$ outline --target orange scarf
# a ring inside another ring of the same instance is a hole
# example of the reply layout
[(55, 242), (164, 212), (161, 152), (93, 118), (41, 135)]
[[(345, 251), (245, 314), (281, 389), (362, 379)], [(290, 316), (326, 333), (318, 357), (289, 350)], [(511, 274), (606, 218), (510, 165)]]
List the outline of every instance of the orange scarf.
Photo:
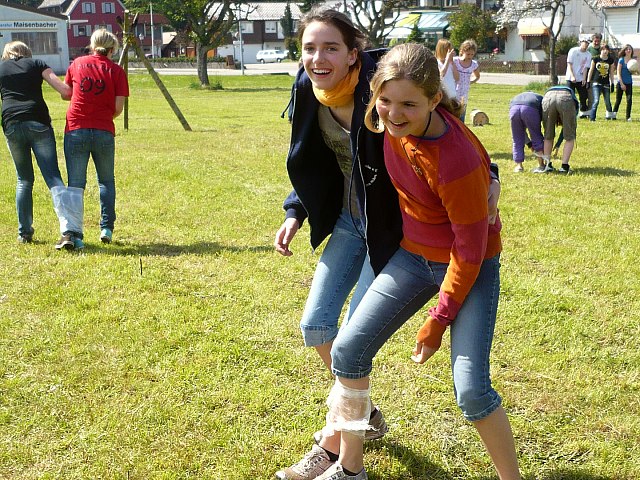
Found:
[(356, 87), (359, 81), (360, 65), (358, 65), (350, 70), (350, 72), (333, 88), (329, 90), (323, 90), (313, 87), (313, 91), (315, 96), (320, 103), (328, 107), (338, 107), (347, 104), (352, 98)]

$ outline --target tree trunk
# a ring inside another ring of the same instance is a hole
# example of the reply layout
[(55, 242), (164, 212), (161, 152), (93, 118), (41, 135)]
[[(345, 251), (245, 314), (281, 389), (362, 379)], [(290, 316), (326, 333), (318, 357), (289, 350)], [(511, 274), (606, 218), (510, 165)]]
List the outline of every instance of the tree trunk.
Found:
[(550, 61), (549, 68), (549, 80), (552, 85), (557, 85), (558, 83), (556, 55), (555, 49), (556, 45), (556, 40), (555, 36), (551, 35), (549, 49), (549, 58), (550, 56), (549, 63)]
[(197, 67), (197, 72), (199, 81), (201, 86), (206, 87), (210, 85), (207, 69), (207, 57), (208, 49), (197, 43), (196, 45)]

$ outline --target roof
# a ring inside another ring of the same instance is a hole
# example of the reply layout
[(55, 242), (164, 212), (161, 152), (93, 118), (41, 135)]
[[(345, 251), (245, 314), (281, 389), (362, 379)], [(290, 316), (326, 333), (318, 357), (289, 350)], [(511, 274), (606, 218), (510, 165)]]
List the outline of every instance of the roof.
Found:
[[(281, 2), (277, 3), (260, 3), (250, 4), (242, 7), (243, 12), (248, 12), (245, 18), (249, 21), (266, 20), (266, 21), (275, 20), (280, 21), (284, 16), (284, 14), (287, 3), (285, 2)], [(298, 5), (294, 3), (289, 3), (289, 5), (293, 19), (301, 19), (302, 13)]]
[(449, 26), (448, 15), (449, 17), (449, 12), (443, 11), (411, 11), (404, 18), (400, 18), (396, 25), (399, 27), (405, 27), (410, 30), (417, 22), (418, 27), (421, 32), (441, 32)]
[(633, 7), (637, 5), (639, 0), (599, 0), (600, 7), (607, 8)]
[[(153, 21), (154, 25), (170, 25), (170, 23), (166, 17), (162, 14), (158, 13), (153, 13)], [(138, 23), (147, 24), (151, 24), (151, 15), (148, 13), (138, 13)]]
[(42, 11), (35, 8), (25, 6), (13, 3), (8, 3), (0, 2), (0, 6), (8, 8), (12, 8), (18, 10), (36, 13), (43, 16), (52, 17), (57, 19), (61, 19), (66, 20), (65, 16), (55, 13), (51, 13)]
[(43, 1), (38, 7), (38, 9), (41, 9), (58, 7), (62, 6), (67, 0), (43, 0)]

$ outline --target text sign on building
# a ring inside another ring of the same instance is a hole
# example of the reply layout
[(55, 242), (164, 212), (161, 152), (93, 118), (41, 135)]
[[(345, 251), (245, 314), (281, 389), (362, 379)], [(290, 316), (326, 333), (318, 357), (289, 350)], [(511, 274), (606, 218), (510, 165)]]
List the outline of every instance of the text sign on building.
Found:
[(40, 29), (38, 30), (47, 29), (58, 29), (58, 23), (54, 21), (0, 21), (0, 29)]

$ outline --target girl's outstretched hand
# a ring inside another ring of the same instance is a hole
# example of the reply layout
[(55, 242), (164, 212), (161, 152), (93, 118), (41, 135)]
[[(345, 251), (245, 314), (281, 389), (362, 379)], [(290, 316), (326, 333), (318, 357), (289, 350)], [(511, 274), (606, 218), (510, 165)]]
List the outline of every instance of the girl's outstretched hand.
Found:
[(419, 342), (417, 342), (412, 354), (411, 358), (415, 363), (422, 364), (426, 362), (430, 358), (434, 355), (437, 349), (431, 348)]

